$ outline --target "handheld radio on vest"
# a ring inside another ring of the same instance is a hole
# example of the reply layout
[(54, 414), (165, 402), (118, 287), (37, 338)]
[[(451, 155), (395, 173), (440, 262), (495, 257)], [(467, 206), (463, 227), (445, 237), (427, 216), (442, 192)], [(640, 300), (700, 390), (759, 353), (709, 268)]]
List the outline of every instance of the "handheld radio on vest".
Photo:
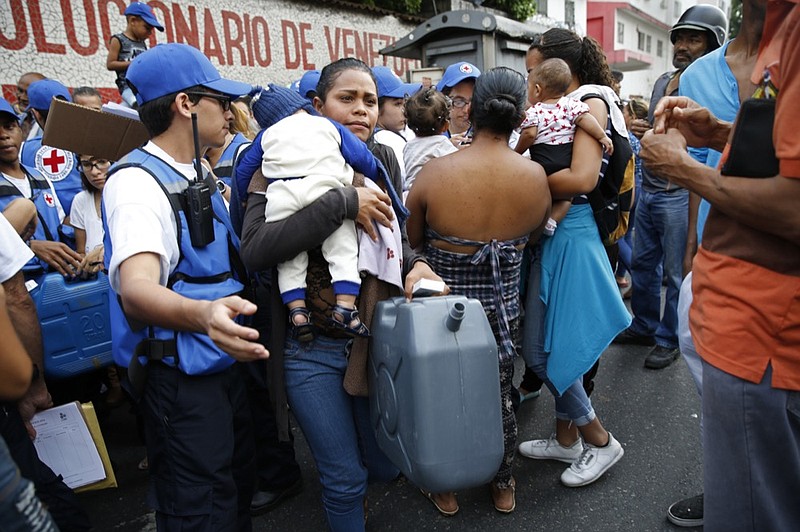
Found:
[(213, 211), (211, 201), (211, 190), (204, 180), (200, 160), (199, 136), (196, 113), (192, 113), (192, 122), (196, 177), (195, 181), (188, 186), (185, 192), (184, 210), (187, 219), (191, 242), (193, 247), (204, 247), (214, 241), (215, 237), (213, 227)]

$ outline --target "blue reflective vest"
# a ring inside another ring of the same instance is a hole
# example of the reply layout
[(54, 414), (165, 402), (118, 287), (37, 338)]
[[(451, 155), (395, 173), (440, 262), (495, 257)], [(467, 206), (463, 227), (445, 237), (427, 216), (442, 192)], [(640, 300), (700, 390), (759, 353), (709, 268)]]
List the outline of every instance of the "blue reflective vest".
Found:
[[(31, 187), (31, 198), (37, 209), (38, 219), (35, 232), (31, 239), (42, 240), (59, 241), (59, 231), (60, 221), (53, 191), (49, 183), (35, 169), (21, 165), (22, 170), (26, 175)], [(14, 184), (3, 178), (0, 182), (0, 211), (4, 210), (11, 202), (24, 196)], [(27, 274), (38, 272), (46, 272), (50, 270), (49, 265), (35, 256), (23, 267), (23, 271)]]
[(226, 184), (230, 187), (236, 157), (251, 141), (240, 133), (236, 133), (232, 140), (225, 149), (213, 169), (214, 174)]
[[(183, 175), (159, 158), (138, 148), (116, 163), (109, 172), (107, 179), (113, 179), (117, 171), (130, 167), (141, 168), (153, 177), (169, 200), (178, 226), (178, 241), (180, 256), (177, 266), (168, 278), (167, 288), (185, 297), (201, 300), (214, 300), (239, 293), (245, 288), (234, 271), (233, 253), (238, 253), (239, 242), (230, 225), (230, 220), (222, 198), (213, 183), (211, 188), (214, 217), (213, 223), (215, 240), (201, 249), (192, 246), (185, 213), (181, 206), (181, 198), (190, 183)], [(219, 349), (205, 333), (176, 331), (129, 321), (122, 310), (120, 299), (113, 291), (109, 291), (113, 351), (115, 363), (128, 368), (135, 352), (141, 364), (146, 364), (148, 355), (152, 358), (163, 358), (163, 362), (191, 375), (213, 374), (223, 370), (236, 361)], [(113, 249), (104, 206), (103, 211), (106, 263), (110, 263)]]
[(74, 153), (57, 148), (42, 145), (42, 137), (37, 137), (24, 142), (20, 156), (21, 163), (27, 166), (36, 168), (38, 172), (47, 177), (52, 182), (61, 204), (66, 214), (69, 215), (74, 196), (82, 190), (82, 185), (79, 168), (78, 160)]

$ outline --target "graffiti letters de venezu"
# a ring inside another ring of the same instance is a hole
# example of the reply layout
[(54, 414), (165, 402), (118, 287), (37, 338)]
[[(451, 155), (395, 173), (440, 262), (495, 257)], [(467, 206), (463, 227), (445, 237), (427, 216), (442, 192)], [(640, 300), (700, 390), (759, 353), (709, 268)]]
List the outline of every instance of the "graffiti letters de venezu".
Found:
[[(384, 65), (392, 67), (399, 76), (420, 62), (378, 55), (378, 51), (413, 29), (414, 24), (391, 17), (357, 10), (350, 10), (316, 2), (294, 2), (279, 0), (188, 0), (172, 1), (152, 0), (147, 2), (165, 28), (164, 32), (154, 31), (148, 46), (169, 42), (187, 43), (198, 48), (218, 66), (223, 75), (256, 84), (271, 82), (286, 84), (300, 77), (305, 70), (321, 68), (330, 61), (343, 57), (357, 57), (371, 66)], [(116, 76), (105, 68), (108, 42), (112, 35), (125, 29), (124, 10), (132, 0), (0, 0), (0, 78), (4, 96), (13, 98), (13, 87), (20, 74), (34, 70), (72, 87), (86, 85), (111, 89)]]

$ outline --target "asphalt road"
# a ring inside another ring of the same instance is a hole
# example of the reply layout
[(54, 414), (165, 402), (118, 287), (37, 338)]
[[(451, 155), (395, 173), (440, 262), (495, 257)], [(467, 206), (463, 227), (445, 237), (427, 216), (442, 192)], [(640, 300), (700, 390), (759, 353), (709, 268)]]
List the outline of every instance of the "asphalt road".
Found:
[[(661, 371), (644, 370), (643, 361), (647, 347), (611, 346), (603, 356), (592, 399), (599, 417), (625, 448), (625, 457), (595, 484), (581, 488), (566, 488), (559, 483), (559, 475), (565, 466), (559, 462), (535, 461), (518, 456), (513, 470), (517, 485), (517, 507), (514, 513), (504, 516), (493, 509), (488, 488), (469, 489), (459, 493), (460, 513), (450, 518), (442, 517), (412, 484), (404, 480), (387, 485), (372, 485), (368, 492), (369, 510), (368, 530), (409, 531), (530, 531), (534, 530), (653, 531), (679, 530), (666, 521), (665, 510), (676, 500), (702, 491), (702, 470), (699, 425), (699, 400), (685, 364), (681, 360)], [(120, 487), (79, 495), (97, 530), (126, 532), (155, 530), (153, 517), (145, 503), (147, 475), (136, 467), (145, 453), (136, 433), (135, 420), (124, 406), (109, 413), (101, 422)], [(268, 514), (254, 518), (254, 531), (325, 531), (317, 474), (301, 431), (295, 427), (296, 450), (306, 484), (303, 492)], [(553, 400), (546, 390), (540, 398), (523, 403), (518, 414), (520, 440), (549, 436), (553, 428)]]

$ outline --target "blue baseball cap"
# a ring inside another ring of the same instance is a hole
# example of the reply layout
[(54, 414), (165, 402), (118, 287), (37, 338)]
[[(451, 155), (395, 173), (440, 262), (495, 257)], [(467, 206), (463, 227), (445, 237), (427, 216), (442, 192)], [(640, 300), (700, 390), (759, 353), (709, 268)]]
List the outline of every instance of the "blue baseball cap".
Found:
[(136, 16), (142, 18), (146, 23), (162, 32), (164, 31), (164, 27), (159, 23), (151, 7), (143, 2), (135, 2), (127, 7), (124, 13), (125, 16)]
[(26, 110), (35, 109), (40, 111), (49, 110), (53, 98), (57, 97), (65, 100), (71, 103), (72, 99), (68, 89), (58, 81), (50, 79), (43, 79), (30, 84), (27, 90), (29, 104)]
[(442, 91), (446, 88), (450, 88), (467, 79), (473, 78), (477, 79), (481, 74), (480, 70), (475, 66), (467, 62), (459, 62), (451, 65), (446, 69), (442, 78), (438, 83), (436, 87), (438, 91)]
[(170, 43), (160, 44), (138, 55), (131, 63), (126, 74), (126, 81), (135, 88), (137, 103), (141, 105), (160, 97), (179, 92), (185, 89), (199, 85), (219, 92), (232, 98), (236, 98), (250, 92), (252, 85), (223, 78), (207, 57), (198, 50), (187, 44)]
[(19, 117), (14, 110), (12, 105), (8, 101), (3, 98), (0, 98), (0, 114), (5, 114), (10, 115), (15, 119), (13, 120), (19, 121)]
[(300, 80), (299, 79), (292, 81), (289, 86), (289, 89), (299, 94), (300, 90), (299, 88), (299, 84)]
[(299, 94), (305, 98), (308, 98), (308, 92), (312, 91), (316, 92), (317, 85), (321, 75), (320, 70), (309, 70), (304, 73), (299, 82)]
[(386, 66), (377, 66), (372, 68), (373, 73), (377, 81), (378, 97), (401, 98), (415, 94), (421, 87), (422, 83), (404, 83), (399, 76), (397, 76), (391, 68)]

